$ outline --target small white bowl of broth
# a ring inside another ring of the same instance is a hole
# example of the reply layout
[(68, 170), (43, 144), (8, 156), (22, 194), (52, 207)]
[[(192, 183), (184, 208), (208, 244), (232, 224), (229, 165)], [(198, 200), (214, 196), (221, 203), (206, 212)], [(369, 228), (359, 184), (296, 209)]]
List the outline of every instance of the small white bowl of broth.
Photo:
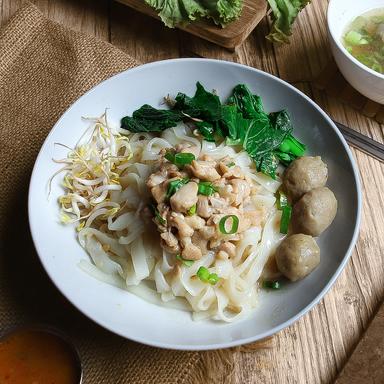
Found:
[(357, 90), (366, 97), (379, 103), (384, 105), (384, 0), (330, 0), (327, 15), (329, 37), (333, 54), (340, 71), (349, 83)]

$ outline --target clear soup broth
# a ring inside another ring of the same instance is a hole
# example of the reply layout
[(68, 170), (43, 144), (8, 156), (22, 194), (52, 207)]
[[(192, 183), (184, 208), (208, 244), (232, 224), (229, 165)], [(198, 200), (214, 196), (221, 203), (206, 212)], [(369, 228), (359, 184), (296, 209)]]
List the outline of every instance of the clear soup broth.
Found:
[(375, 71), (384, 74), (384, 8), (371, 10), (355, 18), (347, 28), (343, 38), (343, 43), (346, 49), (358, 60), (363, 64)]

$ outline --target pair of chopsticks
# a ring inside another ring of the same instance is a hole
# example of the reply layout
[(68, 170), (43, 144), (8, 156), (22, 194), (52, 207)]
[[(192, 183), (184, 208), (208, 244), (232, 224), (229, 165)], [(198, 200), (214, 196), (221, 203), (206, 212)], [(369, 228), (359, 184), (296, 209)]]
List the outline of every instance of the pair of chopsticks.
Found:
[(335, 124), (341, 132), (344, 137), (349, 144), (357, 148), (380, 161), (384, 162), (384, 145), (355, 130), (344, 125), (338, 122), (334, 121)]

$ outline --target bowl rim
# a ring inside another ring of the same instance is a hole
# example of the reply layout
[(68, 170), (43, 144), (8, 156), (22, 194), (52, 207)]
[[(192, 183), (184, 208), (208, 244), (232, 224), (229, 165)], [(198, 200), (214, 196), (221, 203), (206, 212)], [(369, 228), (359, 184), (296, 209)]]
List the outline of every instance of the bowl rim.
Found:
[[(94, 322), (113, 333), (130, 340), (154, 347), (177, 350), (190, 351), (210, 350), (227, 348), (255, 342), (269, 337), (291, 325), (314, 307), (320, 301), (333, 285), (345, 266), (351, 255), (359, 234), (361, 218), (362, 197), (360, 177), (357, 165), (350, 149), (344, 138), (339, 130), (328, 115), (312, 100), (306, 95), (292, 85), (273, 75), (258, 69), (242, 64), (221, 60), (201, 58), (177, 58), (175, 59), (161, 60), (141, 65), (118, 73), (102, 81), (90, 89), (77, 99), (74, 102), (61, 116), (54, 125), (45, 140), (41, 147), (33, 168), (30, 180), (28, 195), (28, 216), (31, 235), (37, 254), (46, 272), (56, 288), (70, 301), (72, 305)], [(314, 297), (311, 302), (295, 315), (286, 321), (260, 334), (250, 337), (242, 338), (229, 342), (209, 344), (191, 344), (183, 345), (171, 343), (166, 343), (149, 340), (139, 336), (133, 335), (127, 336), (120, 331), (115, 330), (111, 325), (104, 321), (98, 319), (89, 311), (82, 308), (74, 303), (60, 288), (53, 275), (51, 275), (45, 265), (44, 258), (40, 256), (40, 247), (37, 238), (38, 229), (32, 225), (32, 192), (35, 175), (38, 170), (37, 165), (42, 154), (42, 149), (48, 142), (50, 137), (63, 118), (74, 106), (79, 100), (86, 97), (97, 87), (113, 78), (123, 77), (128, 72), (137, 72), (160, 65), (166, 65), (174, 63), (182, 63), (184, 62), (201, 62), (222, 64), (237, 68), (250, 70), (260, 74), (280, 83), (284, 86), (289, 88), (294, 92), (298, 94), (318, 112), (330, 126), (338, 137), (345, 150), (352, 168), (357, 197), (356, 217), (354, 229), (352, 237), (345, 254), (340, 264), (328, 282), (316, 297)]]
[[(336, 45), (343, 54), (354, 64), (358, 67), (371, 75), (375, 76), (380, 79), (384, 81), (384, 75), (372, 69), (358, 61), (354, 56), (350, 54), (341, 42), (342, 35), (337, 37), (334, 31), (332, 19), (332, 15), (334, 11), (334, 5), (336, 2), (341, 0), (329, 0), (327, 11), (327, 25), (329, 34)], [(377, 7), (369, 7), (369, 4), (367, 8), (363, 13), (367, 12), (374, 9), (377, 9)], [(347, 25), (345, 23), (344, 27)]]

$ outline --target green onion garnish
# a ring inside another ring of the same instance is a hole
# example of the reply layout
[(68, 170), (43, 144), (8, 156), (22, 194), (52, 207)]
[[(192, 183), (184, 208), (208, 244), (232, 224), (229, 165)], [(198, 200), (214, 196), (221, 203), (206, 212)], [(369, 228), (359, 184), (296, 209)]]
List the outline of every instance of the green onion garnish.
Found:
[(194, 261), (192, 260), (184, 259), (179, 253), (177, 256), (176, 254), (176, 259), (182, 262), (182, 264), (186, 266), (187, 267), (191, 267), (193, 265)]
[(280, 191), (278, 191), (277, 194), (277, 207), (280, 211), (281, 210), (286, 206), (288, 205), (288, 201), (287, 197), (284, 192)]
[(197, 274), (198, 277), (202, 282), (209, 283), (212, 285), (215, 285), (219, 280), (220, 279), (218, 275), (215, 273), (210, 273), (208, 269), (205, 267), (202, 266), (198, 269)]
[(287, 234), (291, 217), (292, 213), (292, 207), (289, 205), (287, 205), (282, 208), (282, 215), (280, 225), (280, 233), (285, 234)]
[[(235, 215), (227, 215), (222, 218), (219, 223), (219, 229), (221, 233), (226, 234), (233, 234), (237, 232), (239, 224), (239, 218)], [(226, 222), (231, 219), (232, 219), (232, 226), (230, 230), (228, 231), (227, 232), (226, 226)]]
[(175, 157), (175, 151), (171, 149), (167, 150), (164, 156), (165, 158), (166, 159), (172, 163), (174, 163)]
[(181, 187), (189, 182), (189, 179), (187, 178), (183, 178), (185, 179), (179, 179), (173, 180), (168, 184), (167, 195), (166, 193), (166, 198), (170, 198), (173, 194), (177, 192)]
[(194, 205), (189, 209), (188, 208), (187, 214), (188, 216), (192, 216), (196, 214), (197, 206), (196, 204)]
[(191, 153), (175, 153), (174, 150), (168, 150), (165, 155), (164, 157), (169, 161), (178, 166), (181, 166), (189, 164), (194, 160), (195, 160), (195, 155)]
[(194, 159), (195, 161), (195, 155), (191, 153), (177, 153), (175, 156), (175, 164), (178, 165), (183, 165), (190, 164)]
[(231, 167), (235, 166), (235, 163), (233, 162), (231, 162), (227, 164), (227, 167)]
[(217, 188), (210, 182), (199, 182), (198, 187), (198, 193), (206, 196), (210, 196), (214, 193), (217, 192)]
[(263, 288), (268, 289), (270, 289), (277, 290), (281, 288), (281, 285), (279, 281), (263, 281), (263, 285), (262, 283)]
[(216, 273), (211, 273), (208, 278), (208, 282), (212, 285), (214, 285), (218, 282), (220, 278), (219, 277)]
[(158, 210), (154, 204), (152, 204), (151, 203), (150, 208), (158, 221), (159, 221), (160, 224), (165, 225), (167, 221), (161, 216)]

